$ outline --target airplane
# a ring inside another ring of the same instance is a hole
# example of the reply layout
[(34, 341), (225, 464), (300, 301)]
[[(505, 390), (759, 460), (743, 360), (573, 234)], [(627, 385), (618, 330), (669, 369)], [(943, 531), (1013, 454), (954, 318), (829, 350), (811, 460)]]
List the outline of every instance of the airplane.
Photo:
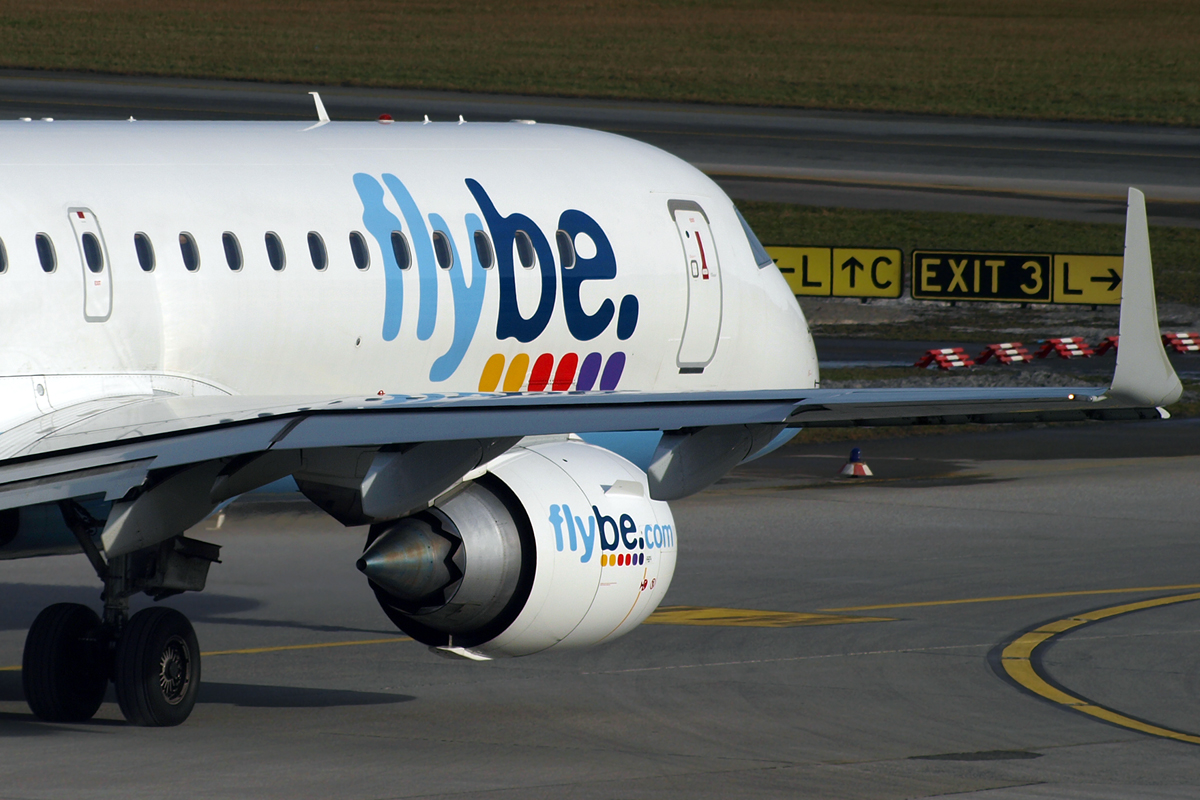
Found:
[(46, 721), (84, 721), (94, 716), (111, 681), (125, 719), (139, 726), (180, 725), (193, 710), (201, 678), (200, 647), (187, 617), (160, 604), (129, 615), (129, 598), (143, 592), (157, 600), (203, 588), (220, 547), (183, 534), (240, 494), (291, 476), (307, 499), (345, 525), (371, 526), (358, 567), (385, 613), (400, 630), (444, 656), (481, 660), (596, 645), (630, 632), (658, 606), (672, 581), (679, 539), (668, 501), (699, 492), (740, 463), (777, 447), (805, 426), (1162, 418), (1182, 389), (1160, 342), (1143, 195), (1130, 188), (1118, 357), (1109, 388), (820, 389), (817, 354), (805, 318), (784, 279), (730, 199), (704, 174), (664, 151), (620, 136), (523, 120), (507, 123), (330, 121), (317, 95), (318, 122), (13, 121), (0, 123), (0, 298), (9, 330), (0, 352), (0, 559), (84, 553), (103, 585), (103, 611), (61, 602), (42, 611), (28, 633), (21, 666), (25, 696), (35, 716)]

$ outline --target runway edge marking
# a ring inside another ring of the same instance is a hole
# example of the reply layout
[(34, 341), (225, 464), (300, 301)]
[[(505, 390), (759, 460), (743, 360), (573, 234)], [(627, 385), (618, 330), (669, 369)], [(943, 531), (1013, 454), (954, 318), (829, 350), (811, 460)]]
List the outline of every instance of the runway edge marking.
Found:
[(1086, 626), (1130, 613), (1176, 604), (1200, 600), (1200, 592), (1157, 598), (1098, 609), (1045, 623), (994, 649), (989, 656), (993, 669), (1019, 687), (1052, 703), (1089, 716), (1109, 724), (1153, 736), (1200, 745), (1200, 735), (1172, 729), (1130, 716), (1077, 695), (1051, 678), (1041, 662), (1041, 651), (1062, 636)]

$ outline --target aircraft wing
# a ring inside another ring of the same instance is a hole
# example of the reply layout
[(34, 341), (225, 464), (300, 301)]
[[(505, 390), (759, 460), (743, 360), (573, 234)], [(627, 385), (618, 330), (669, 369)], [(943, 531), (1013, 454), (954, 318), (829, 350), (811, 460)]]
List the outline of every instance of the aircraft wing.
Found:
[(1167, 358), (1160, 339), (1142, 194), (1131, 188), (1117, 365), (1111, 387), (1037, 388), (823, 389), (671, 394), (650, 394), (637, 392), (488, 394), (357, 397), (136, 396), (108, 398), (56, 411), (0, 435), (0, 509), (99, 493), (116, 500), (144, 482), (149, 472), (264, 453), (470, 440), (491, 441), (534, 435), (597, 431), (659, 430), (676, 432), (724, 426), (751, 427), (937, 424), (1158, 418), (1161, 406), (1177, 401), (1183, 389)]

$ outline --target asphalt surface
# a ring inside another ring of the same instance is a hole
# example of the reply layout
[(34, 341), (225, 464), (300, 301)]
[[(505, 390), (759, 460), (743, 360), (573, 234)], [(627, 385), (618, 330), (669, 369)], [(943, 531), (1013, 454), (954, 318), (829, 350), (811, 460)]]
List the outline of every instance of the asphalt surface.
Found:
[(1143, 126), (1028, 122), (614, 101), (189, 80), (132, 78), (0, 70), (0, 118), (121, 119), (315, 119), (315, 110), (307, 91), (318, 89), (333, 119), (373, 119), (383, 112), (401, 119), (496, 121), (527, 119), (592, 127), (641, 139), (676, 154), (713, 175), (733, 198), (856, 208), (972, 212), (1123, 224), (1126, 187), (1133, 185), (1145, 190), (1152, 224), (1200, 227), (1200, 130)]
[[(365, 532), (344, 529), (286, 495), (248, 497), (191, 533), (225, 547), (204, 593), (165, 600), (192, 617), (206, 656), (201, 700), (187, 725), (162, 731), (127, 727), (111, 697), (91, 724), (55, 725), (36, 722), (22, 700), (19, 666), (25, 631), (42, 606), (68, 600), (98, 605), (98, 584), (83, 557), (0, 562), (0, 798), (85, 797), (781, 797), (1192, 797), (1200, 776), (1197, 746), (1104, 721), (1037, 695), (1005, 671), (1004, 646), (1038, 626), (1118, 604), (1179, 594), (1200, 581), (1195, 488), (1200, 477), (1200, 425), (1187, 421), (1027, 429), (824, 444), (796, 444), (740, 469), (706, 493), (673, 504), (680, 532), (681, 560), (666, 604), (820, 614), (826, 624), (779, 627), (649, 625), (596, 650), (483, 664), (443, 660), (394, 632), (354, 567)], [(1147, 188), (1154, 222), (1200, 225), (1200, 132), (1185, 130), (1017, 123), (320, 88), (334, 118), (532, 118), (615, 130), (666, 147), (715, 174), (735, 197), (857, 207), (965, 210), (1121, 222), (1123, 182)], [(1041, 675), (1123, 719), (1199, 733), (1194, 660), (1200, 605), (1186, 602), (1114, 617), (1060, 637), (1037, 658)], [(311, 119), (306, 87), (2, 73), (0, 117)], [(910, 343), (817, 344), (825, 362), (897, 361)], [(856, 484), (834, 477), (852, 445), (860, 444), (877, 478)]]
[[(1000, 649), (1025, 631), (1093, 609), (1183, 593), (1200, 581), (1195, 488), (1200, 478), (1200, 425), (1187, 422), (1094, 425), (860, 442), (877, 479), (854, 483), (833, 478), (853, 442), (792, 446), (741, 469), (710, 491), (673, 504), (680, 531), (680, 561), (666, 604), (824, 614), (838, 624), (779, 627), (647, 625), (614, 643), (589, 651), (480, 664), (444, 660), (393, 633), (354, 567), (363, 532), (342, 529), (282, 498), (257, 497), (232, 508), (219, 528), (192, 533), (225, 546), (205, 593), (164, 601), (190, 614), (205, 651), (294, 648), (207, 656), (199, 705), (186, 725), (162, 731), (125, 726), (111, 697), (89, 725), (37, 723), (21, 700), (19, 672), (0, 671), (0, 797), (424, 797), (551, 798), (901, 797), (1058, 798), (1193, 797), (1200, 778), (1198, 746), (1104, 722), (1036, 695), (1005, 676)], [(1200, 625), (1200, 604), (1189, 602), (1115, 617), (1061, 637), (1038, 666), (1052, 681), (1126, 718), (1198, 732), (1194, 656)], [(43, 605), (72, 598), (95, 605), (98, 588), (82, 557), (0, 563), (0, 666), (18, 665), (25, 628)]]

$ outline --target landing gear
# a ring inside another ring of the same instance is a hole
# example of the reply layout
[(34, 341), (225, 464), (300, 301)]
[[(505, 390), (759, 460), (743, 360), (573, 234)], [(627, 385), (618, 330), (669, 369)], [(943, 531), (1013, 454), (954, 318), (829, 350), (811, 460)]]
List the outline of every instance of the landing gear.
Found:
[(120, 710), (131, 724), (146, 726), (177, 726), (186, 720), (194, 708), (200, 684), (200, 652), (195, 632), (185, 616), (171, 608), (153, 607), (129, 616), (129, 597), (142, 591), (158, 600), (185, 591), (202, 591), (210, 564), (218, 561), (219, 546), (177, 536), (155, 546), (105, 559), (93, 541), (102, 525), (71, 500), (59, 504), (67, 523), (104, 584), (104, 619), (85, 606), (70, 603), (50, 606), (37, 617), (27, 636), (21, 675), (27, 700), (36, 717), (50, 722), (76, 722), (90, 720), (101, 704), (110, 679), (114, 682)]
[(132, 725), (160, 727), (179, 725), (187, 719), (195, 705), (201, 678), (201, 660), (197, 638), (190, 622), (179, 611), (164, 607), (146, 608), (127, 620), (115, 635), (88, 606), (65, 603), (48, 607), (39, 614), (27, 636), (22, 665), (22, 680), (26, 699), (35, 716), (47, 722), (82, 722), (91, 718), (100, 707), (111, 676), (122, 713)]
[(62, 603), (47, 607), (38, 615), (27, 636), (22, 665), (22, 682), (27, 701), (36, 716), (41, 719), (54, 722), (77, 722), (89, 720), (101, 705), (108, 683), (106, 643), (100, 618), (89, 608), (78, 604)]
[(148, 608), (134, 615), (115, 638), (115, 651), (110, 645), (113, 639), (95, 612), (86, 606), (66, 603), (49, 606), (38, 615), (27, 636), (22, 665), (22, 678), (25, 697), (35, 716), (47, 722), (81, 722), (90, 719), (100, 707), (111, 675), (122, 713), (130, 723), (142, 726), (174, 726), (186, 721), (194, 707), (200, 683), (200, 654), (197, 639), (189, 620), (179, 612), (165, 607)]
[(200, 683), (200, 654), (196, 636), (191, 625), (185, 616), (171, 608), (155, 607), (140, 611), (132, 617), (118, 639), (115, 653), (114, 680), (118, 701), (123, 714), (130, 723), (143, 726), (175, 726), (185, 721), (194, 707)]

